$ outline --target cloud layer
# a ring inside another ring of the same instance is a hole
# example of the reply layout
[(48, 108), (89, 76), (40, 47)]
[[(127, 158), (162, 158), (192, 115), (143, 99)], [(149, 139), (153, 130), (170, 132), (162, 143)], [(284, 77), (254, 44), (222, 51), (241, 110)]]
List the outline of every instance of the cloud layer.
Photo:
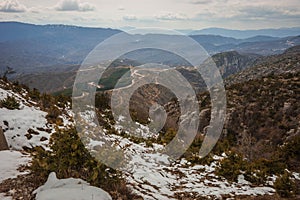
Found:
[(195, 29), (211, 27), (217, 27), (241, 29), (277, 28), (282, 27), (293, 27), (300, 26), (299, 22), (300, 16), (300, 0), (294, 0), (277, 1), (271, 0), (254, 0), (250, 1), (240, 0), (143, 0), (130, 0), (125, 2), (120, 0), (55, 0), (51, 1), (47, 0), (0, 0), (0, 17), (1, 21), (20, 21), (44, 24), (53, 23), (89, 26), (94, 26), (111, 27), (115, 28), (127, 26), (136, 27), (155, 27), (173, 29)]
[(157, 14), (156, 19), (161, 20), (187, 20), (188, 18), (187, 16), (183, 14), (173, 13), (168, 13), (164, 14), (158, 15)]
[(0, 12), (25, 12), (27, 9), (24, 5), (20, 4), (17, 0), (5, 0), (2, 2), (0, 2)]

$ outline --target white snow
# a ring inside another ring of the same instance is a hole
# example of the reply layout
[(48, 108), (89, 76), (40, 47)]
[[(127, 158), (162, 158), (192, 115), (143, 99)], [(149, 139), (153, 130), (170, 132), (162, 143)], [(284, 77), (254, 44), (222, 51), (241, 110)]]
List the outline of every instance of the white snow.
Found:
[(56, 175), (53, 171), (49, 176), (47, 182), (36, 190), (35, 189), (34, 194), (36, 194), (36, 200), (56, 200), (60, 199), (69, 200), (112, 200), (111, 196), (106, 192), (100, 188), (94, 187), (89, 185), (86, 181), (79, 179), (70, 178), (66, 179), (57, 179)]
[[(40, 108), (35, 106), (20, 94), (7, 90), (0, 88), (0, 99), (4, 99), (8, 96), (13, 96), (21, 104), (19, 109), (12, 110), (5, 108), (0, 108), (0, 125), (4, 131), (4, 134), (10, 148), (16, 150), (21, 150), (25, 147), (29, 147), (42, 146), (46, 149), (49, 142), (50, 135), (48, 132), (44, 131), (37, 130), (37, 128), (49, 129), (46, 118), (47, 113), (40, 110)], [(32, 137), (29, 139), (25, 136), (27, 135), (29, 128), (39, 133), (37, 134), (31, 134)], [(46, 138), (47, 139), (41, 142), (41, 138)], [(8, 121), (8, 126), (4, 123)], [(27, 93), (23, 92), (25, 95)]]
[[(0, 125), (4, 129), (4, 133), (6, 137), (8, 144), (11, 149), (18, 150), (22, 150), (23, 145), (30, 148), (41, 145), (45, 147), (49, 143), (50, 134), (44, 131), (37, 130), (37, 128), (41, 128), (48, 129), (47, 125), (47, 121), (45, 117), (47, 113), (39, 110), (34, 107), (29, 107), (25, 106), (23, 109), (17, 110), (9, 110), (5, 108), (0, 108)], [(32, 138), (28, 139), (25, 135), (28, 134), (28, 129), (31, 129), (38, 132), (40, 134), (31, 134)], [(42, 137), (48, 138), (46, 141), (40, 141)], [(8, 122), (8, 126), (4, 126), (4, 121)]]
[(295, 172), (292, 173), (292, 174), (296, 180), (300, 180), (300, 174)]
[[(17, 170), (20, 166), (21, 165), (27, 165), (28, 163), (31, 159), (29, 156), (25, 155), (18, 151), (11, 151), (7, 150), (5, 151), (0, 151), (0, 163), (1, 161), (0, 168), (0, 183), (5, 180), (9, 178), (14, 178), (21, 174), (24, 174), (28, 172), (24, 172), (22, 173)], [(3, 200), (10, 200), (13, 199), (9, 196), (5, 196), (5, 194), (0, 193), (0, 199)]]
[(244, 185), (248, 185), (251, 183), (247, 181), (246, 181), (244, 177), (245, 176), (241, 174), (241, 175), (238, 176), (238, 184)]
[(8, 196), (4, 196), (6, 195), (2, 193), (0, 193), (0, 199), (3, 200), (12, 200), (12, 197)]
[(17, 151), (13, 151), (8, 150), (4, 151), (0, 151), (0, 162), (1, 160), (0, 169), (0, 182), (1, 182), (6, 179), (10, 178), (14, 178), (18, 176), (16, 175), (22, 174), (17, 170), (20, 166), (21, 165), (25, 165), (30, 161), (30, 157), (26, 155), (23, 155), (21, 152)]

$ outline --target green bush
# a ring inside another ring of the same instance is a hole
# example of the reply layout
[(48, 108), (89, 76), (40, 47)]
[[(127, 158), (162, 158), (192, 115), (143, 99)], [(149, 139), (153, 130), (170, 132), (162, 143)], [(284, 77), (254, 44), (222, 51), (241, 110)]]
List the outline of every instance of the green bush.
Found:
[(167, 130), (166, 133), (162, 134), (159, 134), (159, 136), (157, 140), (158, 143), (163, 144), (167, 144), (171, 142), (177, 133), (174, 129), (171, 128)]
[(282, 160), (286, 163), (287, 163), (289, 169), (299, 172), (300, 172), (300, 162), (299, 164), (300, 156), (300, 137), (299, 135), (294, 137), (281, 148), (280, 155), (279, 155)]
[(28, 92), (28, 96), (34, 101), (38, 101), (40, 98), (40, 92), (35, 88), (33, 89)]
[(290, 178), (290, 175), (286, 170), (283, 175), (277, 178), (275, 182), (274, 187), (276, 190), (277, 194), (281, 197), (286, 198), (293, 197), (295, 195), (296, 191), (296, 185), (294, 181)]
[(0, 107), (4, 107), (11, 110), (18, 109), (19, 109), (20, 105), (20, 103), (12, 96), (7, 96), (7, 98), (0, 101)]
[(216, 170), (216, 174), (225, 178), (230, 181), (237, 181), (237, 178), (240, 173), (246, 169), (246, 162), (241, 155), (238, 154), (234, 152), (230, 152), (228, 155), (228, 157), (223, 159), (220, 163), (220, 165)]
[(258, 186), (265, 183), (266, 181), (267, 176), (266, 171), (262, 170), (263, 171), (255, 170), (250, 170), (248, 168), (244, 174), (245, 180), (246, 180), (252, 183), (253, 184)]
[(265, 159), (259, 159), (248, 163), (245, 170), (245, 179), (250, 182), (254, 184), (259, 185), (264, 184), (266, 181), (267, 176), (275, 175), (279, 175), (283, 173), (286, 168), (286, 164), (280, 160), (276, 159), (269, 159), (271, 160)]

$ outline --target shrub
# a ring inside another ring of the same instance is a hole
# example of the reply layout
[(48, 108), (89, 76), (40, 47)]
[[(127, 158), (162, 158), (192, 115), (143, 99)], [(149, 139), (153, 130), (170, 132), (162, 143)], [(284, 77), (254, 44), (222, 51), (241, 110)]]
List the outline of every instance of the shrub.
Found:
[(167, 144), (171, 142), (177, 133), (174, 129), (171, 128), (167, 130), (166, 133), (162, 134), (159, 134), (159, 136), (157, 140), (158, 143), (163, 144)]
[(287, 167), (285, 163), (280, 160), (274, 158), (270, 159), (265, 159), (261, 158), (247, 163), (247, 165), (245, 169), (245, 179), (256, 185), (260, 185), (265, 183), (267, 178), (267, 176), (278, 175), (282, 174), (286, 168)]
[(277, 178), (275, 182), (274, 187), (279, 196), (285, 198), (293, 197), (295, 195), (296, 191), (296, 185), (294, 181), (290, 178), (290, 175), (286, 170), (283, 175)]
[(47, 113), (46, 119), (47, 117), (48, 122), (52, 123), (56, 123), (59, 117), (62, 113), (62, 111), (58, 108), (57, 107), (52, 105), (48, 110), (47, 108), (48, 115)]
[(280, 155), (279, 155), (282, 160), (284, 160), (285, 163), (287, 163), (289, 169), (296, 170), (294, 171), (300, 172), (300, 162), (299, 164), (300, 156), (300, 137), (299, 135), (292, 138), (292, 139), (281, 148)]
[(40, 92), (35, 88), (33, 89), (28, 92), (28, 96), (34, 101), (38, 101), (40, 98)]
[(228, 155), (228, 157), (223, 159), (220, 163), (220, 165), (216, 170), (216, 174), (225, 178), (230, 181), (237, 181), (237, 178), (240, 173), (241, 175), (241, 171), (245, 170), (247, 162), (246, 164), (246, 162), (241, 155), (237, 154), (234, 152), (230, 152)]
[(4, 107), (11, 110), (18, 109), (19, 109), (20, 105), (20, 103), (12, 96), (7, 96), (7, 98), (0, 101), (0, 107)]

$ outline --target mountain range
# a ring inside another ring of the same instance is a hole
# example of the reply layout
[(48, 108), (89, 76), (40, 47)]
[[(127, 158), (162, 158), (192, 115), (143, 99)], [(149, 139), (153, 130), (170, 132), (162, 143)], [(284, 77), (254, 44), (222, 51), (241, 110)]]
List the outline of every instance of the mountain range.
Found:
[(288, 28), (268, 29), (248, 30), (236, 30), (220, 28), (208, 28), (200, 30), (191, 30), (187, 33), (190, 35), (200, 35), (204, 34), (215, 35), (220, 35), (226, 37), (231, 37), (239, 39), (244, 39), (257, 36), (261, 36), (282, 37), (286, 37), (294, 35), (299, 35), (300, 29), (300, 27), (294, 27), (292, 28)]
[[(123, 32), (116, 29), (91, 28), (63, 25), (37, 25), (14, 22), (0, 22), (0, 75), (9, 69), (9, 77), (16, 77), (31, 74), (62, 72), (68, 71), (73, 68), (77, 68), (92, 49), (101, 42), (111, 36)], [(267, 55), (277, 54), (281, 53), (288, 48), (300, 44), (300, 39), (298, 29), (292, 29), (287, 38), (285, 34), (279, 35), (285, 37), (275, 37), (268, 35), (263, 36), (258, 35), (248, 38), (238, 39), (231, 37), (226, 37), (218, 35), (191, 35), (191, 38), (200, 43), (210, 55), (226, 51), (236, 51), (240, 53)], [(173, 54), (161, 54), (161, 52), (152, 50), (147, 52), (142, 50), (126, 56), (130, 59), (137, 60), (142, 63), (152, 61), (160, 62), (160, 60), (170, 60), (165, 64), (177, 65), (181, 65), (182, 61), (178, 60)], [(154, 34), (147, 35), (139, 36), (140, 39), (150, 39)], [(163, 40), (169, 36), (156, 34), (156, 38)]]

